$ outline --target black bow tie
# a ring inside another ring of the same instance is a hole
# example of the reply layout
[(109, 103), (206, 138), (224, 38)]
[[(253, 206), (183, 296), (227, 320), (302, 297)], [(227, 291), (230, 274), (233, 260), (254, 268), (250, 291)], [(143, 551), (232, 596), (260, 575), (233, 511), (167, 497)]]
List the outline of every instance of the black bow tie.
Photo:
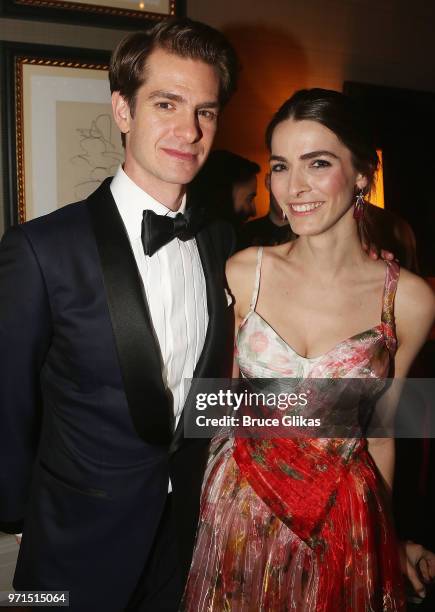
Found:
[(150, 210), (145, 210), (143, 215), (141, 236), (145, 255), (151, 256), (163, 246), (175, 238), (185, 241), (193, 237), (199, 230), (204, 220), (204, 209), (188, 208), (185, 214), (179, 213), (174, 217), (159, 215)]

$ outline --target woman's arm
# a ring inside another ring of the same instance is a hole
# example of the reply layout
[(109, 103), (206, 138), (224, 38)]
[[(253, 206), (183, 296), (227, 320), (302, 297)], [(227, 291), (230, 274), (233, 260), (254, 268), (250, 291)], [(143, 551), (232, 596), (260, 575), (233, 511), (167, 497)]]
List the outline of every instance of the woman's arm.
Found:
[(395, 303), (396, 334), (398, 341), (398, 348), (395, 359), (395, 378), (406, 378), (409, 370), (419, 351), (427, 338), (435, 317), (435, 296), (430, 286), (421, 278), (402, 268), (400, 275)]
[[(395, 379), (405, 379), (412, 364), (427, 337), (434, 320), (435, 312), (435, 298), (432, 290), (424, 280), (406, 270), (401, 270), (401, 275), (397, 290), (395, 306), (396, 331), (398, 342), (398, 347), (395, 359)], [(368, 440), (370, 452), (382, 476), (387, 488), (391, 492), (394, 470), (394, 438), (372, 438)], [(396, 381), (382, 398), (381, 403), (377, 410), (387, 423), (391, 424), (400, 395), (401, 387), (400, 381)]]
[(368, 449), (382, 477), (386, 489), (391, 497), (394, 476), (395, 454), (395, 443), (394, 438), (368, 438)]
[[(430, 287), (420, 278), (403, 269), (397, 291), (395, 307), (396, 330), (398, 341), (398, 348), (395, 359), (395, 379), (404, 379), (407, 375), (412, 364), (427, 337), (433, 323), (435, 312), (435, 297)], [(402, 570), (407, 576), (416, 591), (421, 597), (425, 597), (425, 589), (417, 571), (418, 567), (424, 580), (428, 582), (435, 577), (435, 555), (418, 544), (409, 541), (401, 543), (400, 550)], [(387, 488), (391, 493), (394, 471), (394, 438), (380, 439), (369, 439), (369, 450), (385, 482)], [(401, 386), (399, 381), (395, 381), (386, 394), (381, 406), (381, 411), (387, 411), (386, 421), (391, 424), (400, 394)]]

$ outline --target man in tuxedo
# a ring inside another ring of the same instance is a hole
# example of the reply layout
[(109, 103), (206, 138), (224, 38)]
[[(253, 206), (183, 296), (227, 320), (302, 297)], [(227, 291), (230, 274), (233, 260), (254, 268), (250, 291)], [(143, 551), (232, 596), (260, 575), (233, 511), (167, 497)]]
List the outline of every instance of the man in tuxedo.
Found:
[(198, 514), (200, 489), (207, 453), (207, 441), (183, 438), (183, 417), (195, 399), (188, 378), (224, 376), (230, 366), (232, 321), (224, 290), (224, 265), (234, 246), (232, 235), (222, 223), (204, 225), (186, 201), (186, 187), (207, 158), (216, 130), (218, 113), (234, 90), (237, 65), (234, 51), (222, 34), (202, 23), (176, 19), (125, 37), (113, 54), (110, 70), (113, 112), (125, 144), (125, 165), (84, 201), (66, 206), (51, 214), (7, 230), (0, 247), (0, 342), (2, 358), (0, 389), (1, 448), (0, 475), (0, 530), (12, 533), (24, 526), (14, 583), (17, 590), (69, 590), (72, 611), (177, 610), (190, 562)]

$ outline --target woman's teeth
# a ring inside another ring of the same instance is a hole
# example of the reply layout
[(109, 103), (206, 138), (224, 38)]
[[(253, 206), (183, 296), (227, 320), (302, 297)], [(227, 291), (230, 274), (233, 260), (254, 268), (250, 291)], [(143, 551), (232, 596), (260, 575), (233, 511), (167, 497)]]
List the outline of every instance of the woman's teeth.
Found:
[(316, 203), (298, 204), (291, 204), (290, 206), (293, 211), (298, 212), (308, 212), (313, 210), (321, 206), (323, 202), (314, 202)]

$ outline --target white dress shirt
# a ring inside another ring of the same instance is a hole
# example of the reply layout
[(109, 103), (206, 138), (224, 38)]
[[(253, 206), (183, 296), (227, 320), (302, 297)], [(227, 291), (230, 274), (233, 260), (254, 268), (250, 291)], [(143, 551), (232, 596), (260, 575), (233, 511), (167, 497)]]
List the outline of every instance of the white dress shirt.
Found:
[[(177, 213), (172, 211), (145, 192), (130, 179), (120, 166), (110, 185), (111, 191), (127, 232), (142, 281), (156, 340), (160, 349), (163, 381), (166, 388), (172, 394), (174, 415), (178, 423), (189, 388), (189, 381), (184, 380), (193, 377), (193, 373), (203, 347), (208, 324), (208, 315), (205, 279), (195, 238), (185, 241), (175, 238), (151, 256), (145, 256), (141, 239), (141, 225), (144, 210), (149, 209), (160, 215), (175, 217)], [(184, 196), (178, 212), (184, 212), (187, 198)]]

